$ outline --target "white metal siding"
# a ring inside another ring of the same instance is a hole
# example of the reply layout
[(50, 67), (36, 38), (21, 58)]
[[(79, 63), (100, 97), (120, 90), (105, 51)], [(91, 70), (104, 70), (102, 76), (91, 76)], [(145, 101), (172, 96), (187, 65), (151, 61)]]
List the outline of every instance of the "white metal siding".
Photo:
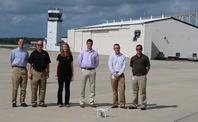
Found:
[(166, 57), (171, 56), (176, 56), (176, 53), (179, 52), (180, 54), (180, 58), (188, 58), (192, 57), (192, 53), (198, 53), (198, 46), (197, 48), (198, 42), (198, 29), (196, 28), (183, 23), (175, 20), (173, 19), (168, 19), (170, 20), (166, 20), (152, 23), (148, 24), (147, 29), (147, 33), (150, 33), (150, 37), (149, 35), (146, 40), (151, 40), (153, 43), (159, 50), (160, 51), (164, 53)]
[[(198, 29), (186, 24), (173, 19), (168, 19), (166, 20), (156, 21), (144, 24), (145, 23), (134, 25), (121, 25), (109, 27), (88, 28), (72, 30), (69, 30), (68, 35), (68, 42), (73, 45), (70, 45), (74, 52), (78, 52), (86, 48), (86, 40), (89, 38), (93, 39), (94, 43), (93, 48), (101, 54), (108, 55), (112, 54), (113, 50), (112, 46), (116, 43), (119, 43), (121, 47), (121, 51), (128, 57), (130, 57), (136, 54), (135, 48), (137, 44), (142, 44), (144, 49), (143, 48), (143, 53), (147, 55), (151, 58), (155, 57), (158, 52), (160, 51), (164, 53), (166, 57), (171, 56), (175, 56), (176, 52), (180, 52), (180, 58), (187, 58), (192, 57), (192, 53), (198, 53)], [(133, 41), (134, 33), (135, 30), (140, 30), (141, 32), (140, 38), (137, 39), (137, 41)], [(156, 45), (155, 49), (153, 45)]]
[[(78, 52), (86, 48), (86, 40), (89, 38), (93, 39), (94, 45), (93, 43), (93, 48), (101, 54), (108, 55), (112, 54), (114, 52), (113, 49), (113, 44), (118, 43), (120, 44), (121, 48), (121, 52), (122, 52), (128, 57), (135, 55), (136, 51), (135, 52), (135, 47), (137, 44), (141, 44), (144, 45), (144, 26), (142, 25), (129, 25), (125, 26), (113, 28), (101, 28), (103, 29), (98, 28), (94, 30), (83, 29), (73, 30), (69, 30), (68, 34), (68, 41), (73, 45), (70, 45), (72, 49), (74, 49), (75, 52)], [(133, 41), (134, 33), (135, 30), (141, 30), (141, 34), (140, 38), (138, 38), (136, 42)], [(72, 36), (73, 34), (74, 36), (74, 37)], [(74, 40), (75, 42), (75, 43), (73, 42)], [(76, 33), (74, 34), (71, 33)]]
[(67, 31), (68, 38), (67, 41), (70, 46), (71, 50), (71, 51), (75, 52), (75, 30), (73, 29), (71, 29)]
[(74, 33), (75, 39), (74, 37), (75, 45), (74, 46), (75, 52), (80, 52), (82, 49), (83, 44), (82, 39), (82, 32), (80, 31), (75, 31)]

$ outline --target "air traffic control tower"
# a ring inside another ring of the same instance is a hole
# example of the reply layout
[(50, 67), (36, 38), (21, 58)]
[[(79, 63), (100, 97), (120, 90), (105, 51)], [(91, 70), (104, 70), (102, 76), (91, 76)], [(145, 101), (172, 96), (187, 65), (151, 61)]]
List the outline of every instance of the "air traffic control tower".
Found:
[(59, 51), (60, 49), (59, 43), (63, 42), (61, 40), (62, 23), (62, 10), (58, 8), (54, 8), (56, 9), (49, 9), (48, 12), (48, 19), (47, 34), (47, 40), (46, 49), (50, 51)]

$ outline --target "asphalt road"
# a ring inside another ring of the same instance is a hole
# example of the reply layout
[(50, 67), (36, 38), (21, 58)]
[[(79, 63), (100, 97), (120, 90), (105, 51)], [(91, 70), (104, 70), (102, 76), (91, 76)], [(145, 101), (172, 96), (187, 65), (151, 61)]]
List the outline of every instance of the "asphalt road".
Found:
[[(118, 109), (111, 109), (108, 113), (109, 116), (105, 118), (99, 117), (98, 119), (96, 116), (96, 109), (88, 106), (84, 108), (80, 108), (78, 102), (79, 102), (80, 90), (81, 74), (80, 69), (77, 64), (77, 53), (74, 53), (74, 59), (75, 73), (74, 80), (71, 84), (71, 107), (69, 108), (64, 107), (62, 108), (57, 107), (56, 103), (57, 101), (57, 82), (55, 79), (54, 74), (55, 62), (58, 52), (49, 52), (52, 61), (51, 65), (50, 78), (48, 79), (46, 99), (46, 103), (48, 104), (48, 108), (39, 108), (41, 107), (33, 108), (30, 106), (26, 108), (21, 107), (13, 108), (11, 106), (11, 92), (12, 88), (11, 79), (11, 69), (9, 61), (10, 49), (0, 49), (0, 122), (56, 122), (98, 122), (102, 121), (115, 122), (171, 122), (198, 122), (198, 109), (197, 105), (198, 101), (198, 62), (178, 61), (151, 61), (151, 69), (148, 75), (147, 90), (148, 106), (148, 110), (142, 111), (139, 109), (135, 110), (116, 108)], [(100, 56), (100, 64), (97, 70), (96, 89), (96, 102), (99, 107), (110, 107), (112, 102), (112, 93), (110, 81), (110, 74), (107, 65), (108, 56)], [(127, 105), (132, 102), (131, 75), (131, 69), (129, 66), (129, 59), (127, 59), (127, 65), (125, 73), (126, 79), (126, 99)], [(29, 106), (30, 104), (31, 93), (30, 88), (30, 81), (28, 81), (27, 94), (26, 101)], [(86, 92), (88, 97), (89, 90), (87, 86)]]

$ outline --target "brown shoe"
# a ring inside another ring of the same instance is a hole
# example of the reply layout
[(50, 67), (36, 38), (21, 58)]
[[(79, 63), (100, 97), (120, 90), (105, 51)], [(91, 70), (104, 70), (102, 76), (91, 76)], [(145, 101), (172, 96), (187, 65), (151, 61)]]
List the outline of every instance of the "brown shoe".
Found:
[(133, 105), (128, 106), (129, 109), (137, 109), (137, 105), (131, 104)]
[(90, 102), (89, 106), (90, 105), (92, 107), (97, 107), (97, 106), (94, 101)]
[(21, 106), (23, 107), (27, 107), (29, 106), (25, 103), (21, 103)]
[(141, 105), (140, 108), (142, 110), (146, 110), (148, 108), (144, 105)]
[(120, 108), (125, 109), (127, 108), (123, 105), (120, 105)]
[(37, 103), (32, 103), (32, 107), (37, 107)]
[(17, 107), (17, 104), (16, 103), (12, 103), (12, 107)]
[(46, 107), (48, 106), (44, 103), (39, 103), (39, 107)]
[(83, 108), (86, 106), (84, 104), (80, 104), (80, 107)]
[(112, 108), (118, 108), (118, 105), (112, 105), (111, 109)]

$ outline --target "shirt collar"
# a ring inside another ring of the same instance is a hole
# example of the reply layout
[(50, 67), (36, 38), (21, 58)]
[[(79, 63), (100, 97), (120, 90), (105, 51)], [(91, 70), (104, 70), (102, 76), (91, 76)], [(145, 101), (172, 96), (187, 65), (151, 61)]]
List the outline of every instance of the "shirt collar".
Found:
[(44, 50), (43, 50), (40, 52), (36, 49), (37, 54), (38, 53), (43, 53)]
[(23, 49), (25, 48), (18, 48), (20, 47), (16, 48), (21, 51), (25, 50)]
[(116, 56), (121, 56), (123, 54), (121, 53), (117, 54), (115, 53), (113, 54)]
[(86, 52), (93, 52), (95, 50), (91, 49), (92, 50), (87, 49), (86, 48)]
[(136, 54), (137, 59), (138, 58), (140, 58), (144, 55), (142, 54), (141, 53), (140, 57)]

